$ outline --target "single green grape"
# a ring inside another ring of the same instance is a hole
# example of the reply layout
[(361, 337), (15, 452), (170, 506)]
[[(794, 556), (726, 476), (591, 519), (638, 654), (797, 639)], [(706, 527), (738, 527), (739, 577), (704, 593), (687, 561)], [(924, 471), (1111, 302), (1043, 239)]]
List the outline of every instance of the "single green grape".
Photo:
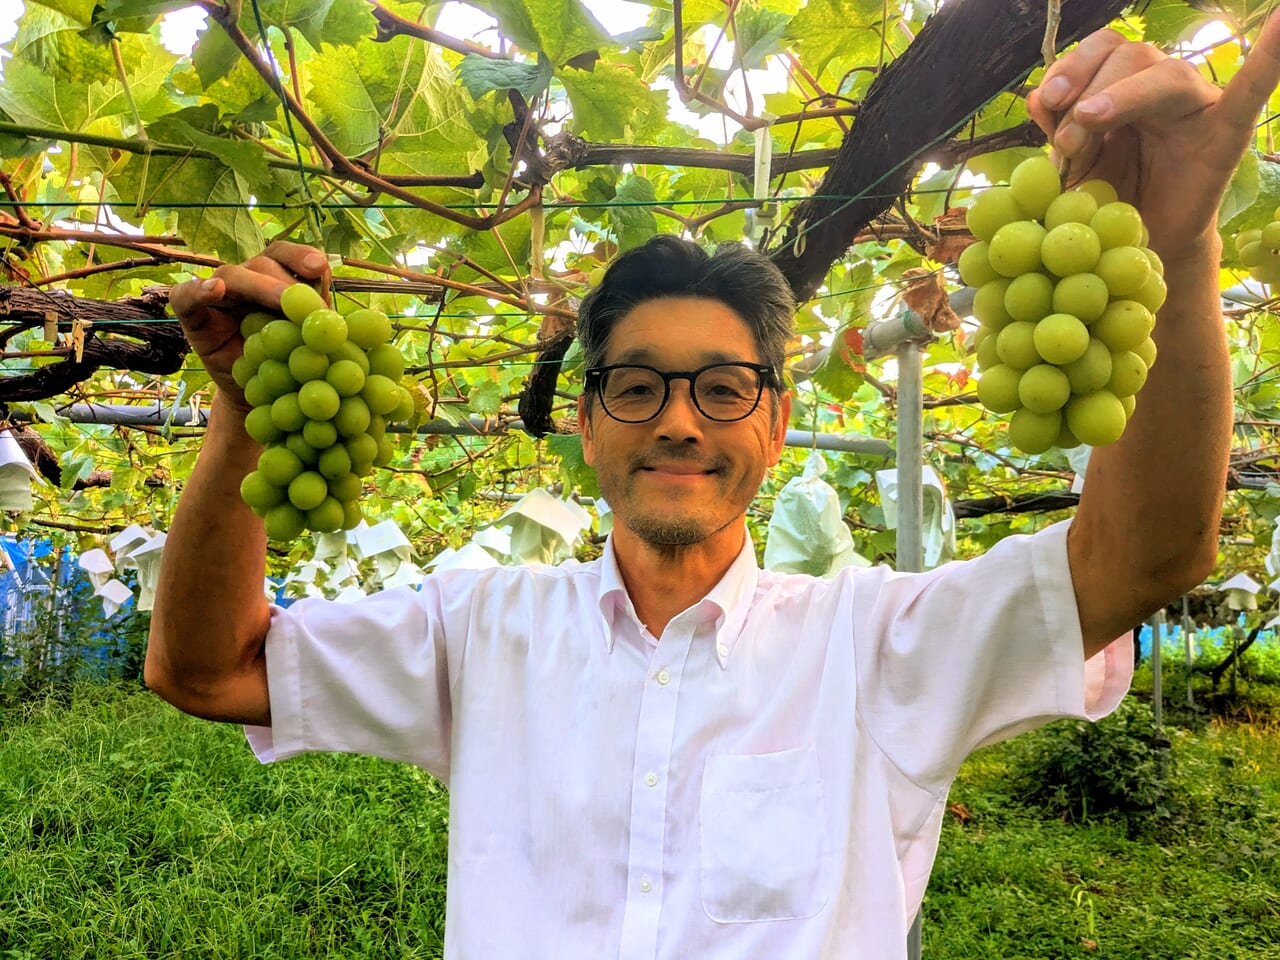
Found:
[(1105, 388), (1089, 394), (1072, 397), (1066, 408), (1066, 418), (1071, 431), (1083, 443), (1093, 446), (1105, 446), (1118, 440), (1122, 434), (1127, 420), (1124, 406), (1117, 397)]
[(1005, 295), (1011, 282), (1009, 279), (1001, 278), (986, 283), (975, 292), (972, 310), (975, 317), (985, 326), (997, 330), (1007, 325), (1013, 321), (1005, 306)]
[(266, 325), (276, 319), (276, 315), (263, 311), (252, 311), (243, 317), (240, 324), (241, 337), (246, 339), (264, 329)]
[(273, 541), (282, 542), (288, 542), (294, 540), (302, 534), (306, 525), (306, 515), (290, 503), (284, 502), (269, 509), (266, 513), (264, 521), (267, 536)]
[(294, 453), (284, 446), (273, 445), (264, 450), (259, 457), (256, 470), (266, 481), (275, 486), (284, 488), (303, 471), (303, 463)]
[(333, 388), (340, 398), (359, 394), (365, 385), (366, 376), (358, 364), (350, 360), (335, 360), (330, 366), (325, 375), (325, 379)]
[(341, 400), (336, 390), (325, 380), (314, 380), (302, 385), (297, 394), (300, 409), (306, 418), (313, 420), (329, 420), (338, 412)]
[(1092, 196), (1099, 207), (1118, 200), (1117, 192), (1112, 184), (1102, 179), (1095, 178), (1084, 181), (1077, 185), (1075, 189), (1088, 194)]
[(967, 286), (977, 288), (992, 280), (996, 279), (998, 275), (991, 267), (987, 257), (988, 241), (977, 241), (964, 248), (957, 261), (957, 265), (961, 279)]
[(1050, 231), (1065, 223), (1078, 223), (1087, 225), (1098, 210), (1097, 202), (1092, 195), (1076, 190), (1062, 192), (1050, 205), (1044, 216), (1043, 223), (1046, 229)]
[(285, 493), (281, 486), (273, 484), (256, 469), (245, 476), (241, 483), (240, 490), (242, 500), (256, 511), (265, 511), (285, 501)]
[(285, 433), (277, 427), (272, 418), (270, 406), (265, 405), (255, 407), (245, 416), (245, 430), (257, 443), (266, 444), (281, 440)]
[(997, 336), (997, 352), (1003, 364), (1020, 371), (1028, 369), (1042, 360), (1035, 344), (1035, 331), (1037, 324), (1019, 321), (1005, 326)]
[(1104, 281), (1095, 274), (1086, 272), (1067, 276), (1058, 281), (1054, 289), (1052, 299), (1052, 312), (1069, 314), (1076, 317), (1087, 325), (1098, 319), (1106, 309), (1109, 301), (1109, 291)]
[(324, 378), (330, 362), (326, 355), (303, 345), (294, 349), (290, 355), (288, 364), (291, 375), (300, 383), (304, 383)]
[(1091, 337), (1085, 352), (1076, 360), (1063, 366), (1063, 371), (1067, 376), (1073, 393), (1080, 394), (1091, 393), (1104, 387), (1110, 378), (1112, 370), (1112, 355), (1110, 349), (1101, 340)]
[(1051, 312), (1055, 286), (1052, 280), (1045, 274), (1038, 272), (1029, 272), (1012, 279), (1005, 292), (1004, 303), (1006, 311), (1014, 320), (1031, 322), (1035, 322)]
[(338, 438), (337, 429), (330, 420), (307, 420), (302, 429), (302, 435), (307, 444), (316, 450), (322, 451), (336, 443)]
[(328, 489), (325, 479), (317, 472), (308, 470), (300, 473), (288, 484), (288, 497), (293, 506), (300, 510), (305, 511), (312, 509), (320, 504), (327, 497)]
[(989, 410), (995, 413), (1008, 413), (1019, 407), (1018, 384), (1022, 375), (1020, 371), (1003, 364), (997, 364), (984, 371), (977, 384), (977, 393), (980, 401)]
[(342, 503), (331, 496), (326, 496), (318, 505), (308, 510), (306, 514), (306, 520), (308, 528), (316, 532), (333, 532), (342, 528), (346, 515)]
[(1030, 220), (1018, 220), (1000, 227), (989, 242), (988, 258), (991, 266), (999, 274), (1012, 278), (1040, 269), (1041, 264), (1041, 245), (1047, 233), (1038, 222)]
[(320, 454), (316, 470), (323, 476), (330, 481), (350, 473), (352, 465), (351, 457), (345, 446), (341, 444), (334, 444)]
[(308, 443), (303, 432), (297, 431), (289, 434), (285, 439), (284, 444), (286, 448), (297, 456), (306, 467), (314, 467), (318, 461), (319, 451)]
[(1078, 359), (1086, 352), (1090, 339), (1089, 329), (1077, 318), (1067, 314), (1050, 314), (1035, 325), (1033, 338), (1038, 355), (1050, 364), (1068, 364)]
[(967, 212), (966, 221), (968, 228), (978, 239), (990, 241), (1001, 227), (1013, 221), (1023, 219), (1022, 213), (1008, 186), (995, 186), (984, 190), (975, 197)]
[(1019, 163), (1010, 176), (1009, 186), (1012, 195), (1025, 217), (1037, 219), (1042, 218), (1051, 204), (1061, 193), (1061, 180), (1057, 166), (1047, 157), (1042, 155), (1029, 158)]
[(349, 502), (358, 499), (363, 491), (363, 486), (359, 477), (349, 471), (347, 473), (329, 480), (328, 487), (330, 495), (343, 502)]
[(1101, 318), (1090, 327), (1092, 335), (1101, 340), (1112, 352), (1132, 350), (1148, 338), (1154, 326), (1154, 319), (1145, 306), (1134, 301), (1118, 300), (1109, 305)]
[(1026, 453), (1033, 455), (1043, 453), (1052, 447), (1061, 430), (1062, 416), (1058, 411), (1039, 413), (1023, 408), (1014, 412), (1010, 420), (1008, 429), (1009, 439), (1014, 446)]
[(1018, 398), (1024, 408), (1036, 413), (1047, 413), (1061, 409), (1071, 396), (1071, 387), (1067, 375), (1061, 370), (1050, 364), (1037, 364), (1023, 373), (1018, 386)]
[(272, 419), (279, 429), (286, 432), (300, 431), (307, 419), (299, 404), (299, 394), (295, 392), (276, 397), (271, 403), (271, 411)]
[(398, 384), (388, 378), (378, 374), (371, 374), (366, 380), (360, 395), (365, 401), (371, 413), (376, 414), (388, 414), (396, 408), (400, 400)]
[(1135, 395), (1145, 383), (1148, 373), (1148, 368), (1139, 355), (1131, 351), (1121, 351), (1112, 355), (1113, 372), (1106, 385), (1107, 390), (1119, 397)]
[(1143, 287), (1152, 272), (1150, 262), (1140, 247), (1133, 246), (1119, 246), (1104, 251), (1099, 258), (1094, 272), (1105, 281), (1113, 298), (1123, 298), (1135, 293)]
[(338, 411), (332, 419), (339, 435), (345, 439), (363, 434), (369, 425), (371, 413), (368, 406), (360, 396), (343, 398), (340, 402)]
[(1103, 250), (1124, 246), (1138, 246), (1141, 240), (1143, 223), (1140, 213), (1133, 205), (1119, 201), (1101, 205), (1090, 222), (1091, 227), (1099, 237)]
[(325, 309), (327, 306), (320, 294), (312, 287), (304, 283), (294, 283), (281, 292), (281, 305), (282, 311), (289, 320), (296, 324), (301, 325), (309, 314), (315, 311)]
[(314, 351), (328, 355), (338, 349), (349, 338), (345, 320), (336, 311), (325, 309), (311, 311), (302, 322), (301, 331), (304, 343)]
[(1041, 248), (1041, 254), (1045, 268), (1059, 277), (1090, 272), (1099, 273), (1095, 268), (1103, 249), (1097, 235), (1087, 224), (1068, 222), (1055, 227), (1045, 235)]
[(384, 344), (372, 348), (368, 353), (366, 374), (378, 374), (398, 382), (404, 373), (404, 357), (395, 346), (390, 344)]
[(297, 391), (300, 386), (291, 374), (287, 365), (279, 360), (273, 359), (266, 359), (258, 369), (257, 377), (270, 395), (272, 400), (285, 394)]
[(366, 308), (354, 311), (346, 317), (348, 336), (356, 345), (367, 350), (390, 341), (393, 332), (390, 320), (382, 311)]

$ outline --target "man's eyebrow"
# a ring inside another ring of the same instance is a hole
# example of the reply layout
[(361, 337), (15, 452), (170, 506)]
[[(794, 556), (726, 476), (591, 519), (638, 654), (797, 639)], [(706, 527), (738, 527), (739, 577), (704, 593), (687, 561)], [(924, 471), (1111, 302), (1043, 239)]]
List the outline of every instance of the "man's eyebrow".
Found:
[[(625, 351), (612, 360), (610, 364), (641, 364), (657, 366), (658, 354), (650, 348), (641, 346), (632, 348)], [(757, 362), (750, 358), (727, 353), (723, 351), (713, 350), (704, 352), (699, 355), (698, 366), (722, 362), (743, 362), (752, 363)]]

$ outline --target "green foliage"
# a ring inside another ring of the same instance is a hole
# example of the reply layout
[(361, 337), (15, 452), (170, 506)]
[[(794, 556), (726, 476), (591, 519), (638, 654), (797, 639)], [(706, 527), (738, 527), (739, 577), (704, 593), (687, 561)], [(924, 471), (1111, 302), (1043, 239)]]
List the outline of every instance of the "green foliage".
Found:
[(1020, 750), (1014, 766), (1015, 794), (1025, 802), (1077, 821), (1112, 814), (1151, 815), (1168, 797), (1168, 787), (1154, 743), (1156, 731), (1150, 707), (1127, 697), (1114, 713), (1095, 724), (1084, 721), (1060, 721), (1018, 740)]
[[(416, 768), (363, 757), (314, 755), (264, 767), (253, 758), (238, 728), (187, 718), (133, 684), (77, 686), (0, 711), (0, 903), (0, 956), (132, 960), (142, 956), (295, 959), (428, 960), (442, 952), (449, 797), (441, 785)], [(1252, 800), (1221, 804), (1174, 842), (1127, 832), (1123, 824), (1099, 820), (1077, 825), (1019, 803), (1010, 793), (1010, 760), (1025, 737), (982, 750), (964, 764), (948, 798), (949, 811), (924, 907), (924, 955), (933, 960), (1022, 960), (1098, 956), (1121, 960), (1258, 960), (1273, 957), (1280, 934), (1280, 735), (1275, 726), (1215, 724), (1194, 735), (1174, 735), (1180, 773), (1199, 778), (1201, 795)]]

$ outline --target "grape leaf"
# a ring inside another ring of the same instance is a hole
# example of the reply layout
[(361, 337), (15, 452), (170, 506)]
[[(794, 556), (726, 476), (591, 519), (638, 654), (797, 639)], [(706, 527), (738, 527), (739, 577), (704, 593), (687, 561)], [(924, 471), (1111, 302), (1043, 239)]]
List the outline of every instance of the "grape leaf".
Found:
[(614, 228), (619, 248), (624, 251), (645, 242), (658, 232), (653, 208), (656, 198), (652, 182), (645, 177), (629, 176), (619, 185), (615, 198), (616, 206), (609, 209), (609, 217)]
[(491, 91), (513, 89), (519, 91), (528, 101), (546, 89), (552, 77), (551, 62), (541, 55), (536, 63), (497, 60), (475, 54), (467, 54), (455, 69), (459, 79), (472, 97), (476, 100)]
[(223, 30), (219, 28), (210, 28), (202, 31), (191, 54), (192, 63), (203, 87), (207, 88), (228, 75), (242, 59), (238, 49)]
[(1228, 223), (1251, 205), (1258, 196), (1260, 184), (1259, 160), (1255, 151), (1249, 151), (1243, 156), (1226, 189), (1219, 208), (1218, 219), (1220, 223)]
[(559, 66), (580, 55), (611, 42), (610, 36), (579, 0), (480, 0), (472, 4), (495, 17), (506, 35), (528, 52), (542, 52), (555, 65)]
[(544, 439), (548, 451), (559, 459), (559, 473), (567, 487), (575, 489), (583, 496), (599, 498), (600, 492), (595, 471), (584, 459), (581, 434), (549, 434)]
[(666, 122), (667, 98), (665, 92), (652, 89), (627, 68), (599, 62), (592, 71), (567, 68), (558, 73), (567, 93), (573, 114), (571, 129), (577, 134), (589, 134), (592, 138), (609, 141), (622, 140), (630, 127), (632, 142), (650, 139)]

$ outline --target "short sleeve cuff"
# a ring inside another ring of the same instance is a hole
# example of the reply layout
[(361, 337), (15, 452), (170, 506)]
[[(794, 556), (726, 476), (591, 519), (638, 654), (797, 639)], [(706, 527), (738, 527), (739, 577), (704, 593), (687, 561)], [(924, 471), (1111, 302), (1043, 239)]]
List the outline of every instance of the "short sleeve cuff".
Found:
[(250, 746), (260, 763), (270, 763), (305, 751), (302, 723), (301, 675), (296, 624), (281, 606), (272, 605), (270, 626), (265, 643), (271, 726), (244, 725), (244, 730)]
[(1057, 665), (1059, 709), (1060, 714), (1096, 721), (1115, 710), (1129, 689), (1133, 674), (1133, 649), (1131, 631), (1119, 636), (1087, 661), (1083, 660), (1083, 640), (1074, 589), (1062, 590), (1062, 585), (1072, 583), (1067, 549), (1068, 520), (1053, 525), (1033, 538), (1032, 559), (1037, 592), (1041, 599), (1052, 655)]

